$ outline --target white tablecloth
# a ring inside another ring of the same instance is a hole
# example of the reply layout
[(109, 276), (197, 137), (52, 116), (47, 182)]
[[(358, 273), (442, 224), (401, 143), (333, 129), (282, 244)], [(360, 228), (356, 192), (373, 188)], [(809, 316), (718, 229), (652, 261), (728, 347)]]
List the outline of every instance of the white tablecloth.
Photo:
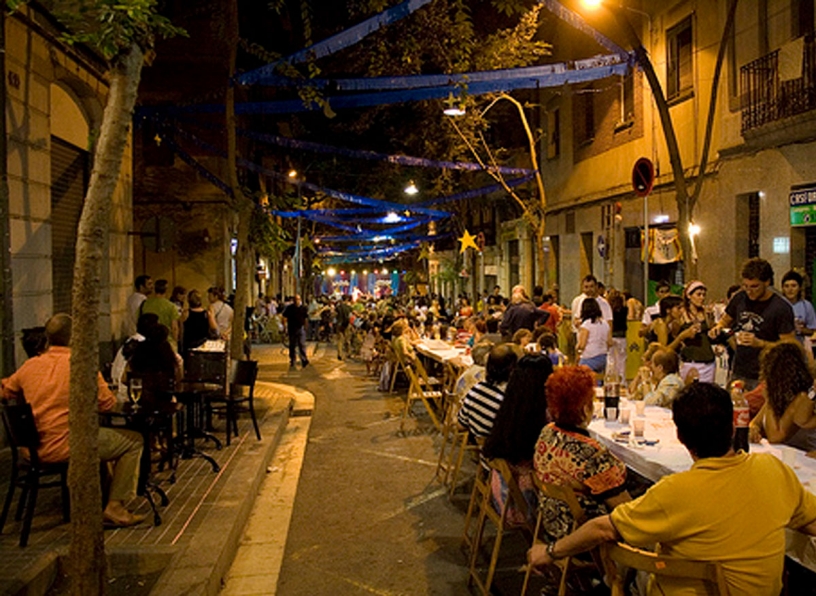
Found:
[[(664, 476), (689, 469), (692, 464), (692, 458), (676, 437), (676, 430), (670, 410), (657, 407), (645, 407), (644, 440), (658, 442), (653, 445), (639, 445), (624, 440), (620, 434), (631, 429), (631, 424), (625, 424), (598, 419), (593, 420), (589, 427), (590, 434), (605, 445), (608, 449), (629, 467), (646, 478), (655, 482)], [(802, 451), (782, 445), (770, 445), (765, 442), (761, 444), (751, 444), (751, 452), (768, 452), (783, 460), (784, 456), (792, 459), (793, 468), (803, 485), (811, 492), (816, 494), (816, 460), (809, 458)], [(816, 539), (789, 529), (786, 533), (787, 554), (816, 573)], [(634, 405), (623, 399), (620, 405), (622, 409), (629, 409), (631, 418), (636, 418)]]
[(466, 348), (457, 348), (441, 340), (430, 340), (426, 339), (414, 345), (416, 351), (441, 363), (448, 362), (456, 366), (466, 368), (473, 364), (472, 358), (467, 352)]

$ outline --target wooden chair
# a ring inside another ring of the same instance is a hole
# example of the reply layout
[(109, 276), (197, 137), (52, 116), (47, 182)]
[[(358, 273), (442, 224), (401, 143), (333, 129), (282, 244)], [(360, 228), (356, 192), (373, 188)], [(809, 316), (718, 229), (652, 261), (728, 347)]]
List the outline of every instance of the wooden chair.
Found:
[(229, 389), (225, 394), (211, 397), (210, 402), (213, 411), (223, 411), (226, 418), (226, 444), (230, 445), (232, 432), (238, 436), (237, 418), (239, 413), (246, 412), (250, 414), (257, 440), (262, 440), (254, 407), (254, 389), (258, 372), (258, 361), (242, 360), (236, 362), (232, 379), (229, 385)]
[[(573, 522), (570, 532), (574, 531), (586, 521), (586, 514), (571, 487), (542, 482), (535, 473), (533, 477), (534, 484), (540, 495), (559, 500), (563, 502), (568, 506), (573, 518)], [(601, 570), (600, 557), (597, 550), (591, 553), (596, 564), (591, 564), (578, 560), (573, 557), (566, 557), (555, 562), (560, 574), (558, 596), (564, 596), (567, 592), (567, 579), (574, 570), (595, 567)], [(539, 507), (534, 530), (534, 535), (537, 540), (541, 529), (543, 511)], [(527, 590), (532, 568), (527, 566), (521, 594), (525, 595)]]
[(422, 402), (432, 421), (437, 430), (441, 430), (441, 426), (435, 410), (439, 410), (443, 395), (442, 391), (434, 389), (428, 389), (426, 385), (424, 386), (411, 365), (406, 364), (404, 367), (405, 372), (409, 380), (409, 388), (405, 403), (400, 425), (400, 431), (403, 430), (405, 419), (409, 416), (414, 403), (418, 401)]
[(655, 576), (658, 582), (660, 577), (671, 577), (698, 580), (706, 584), (712, 590), (706, 593), (722, 596), (728, 596), (729, 592), (722, 566), (719, 562), (689, 560), (660, 555), (632, 547), (623, 543), (608, 543), (601, 545), (600, 551), (606, 573), (606, 579), (611, 588), (612, 596), (625, 596), (624, 579), (618, 572), (618, 566), (645, 571)]
[(476, 455), (477, 465), (477, 469), (474, 478), (474, 482), (464, 522), (463, 541), (463, 547), (467, 553), (469, 559), (473, 550), (474, 538), (475, 533), (470, 534), (470, 524), (481, 505), (485, 493), (490, 491), (489, 478), (489, 471), (481, 462), (480, 453), (484, 443), (484, 438), (479, 437), (475, 439), (475, 445), (474, 450)]
[(478, 453), (479, 449), (475, 444), (469, 441), (470, 434), (467, 429), (460, 429), (458, 421), (458, 413), (462, 403), (454, 394), (443, 389), (443, 425), (441, 433), (442, 437), (437, 465), (435, 472), (435, 478), (441, 481), (445, 486), (449, 487), (449, 498), (452, 498), (456, 488), (459, 474), (466, 452), (470, 451)]
[[(468, 585), (475, 584), (483, 596), (489, 596), (497, 564), (500, 550), (505, 531), (511, 528), (508, 523), (508, 514), (512, 507), (519, 511), (525, 518), (529, 519), (528, 505), (511, 471), (509, 464), (504, 459), (496, 458), (489, 462), (490, 470), (495, 470), (500, 474), (508, 489), (507, 497), (500, 512), (495, 510), (492, 501), (492, 492), (490, 488), (490, 477), (488, 473), (486, 490), (483, 494), (476, 528), (471, 545)], [(483, 580), (479, 573), (476, 566), (487, 519), (491, 521), (496, 529), (496, 533), (486, 575)], [(512, 528), (522, 530), (528, 540), (528, 544), (532, 544), (533, 529), (526, 524)]]
[[(2, 413), (2, 420), (11, 450), (12, 463), (9, 487), (0, 517), (0, 533), (5, 525), (16, 487), (21, 489), (15, 520), (23, 520), (19, 543), (21, 547), (27, 546), (39, 489), (59, 487), (61, 491), (63, 519), (67, 522), (70, 518), (70, 508), (67, 481), (68, 462), (44, 463), (40, 461), (37, 451), (40, 439), (30, 404), (24, 402), (12, 403), (5, 403)], [(21, 449), (28, 450), (27, 457), (22, 454)]]

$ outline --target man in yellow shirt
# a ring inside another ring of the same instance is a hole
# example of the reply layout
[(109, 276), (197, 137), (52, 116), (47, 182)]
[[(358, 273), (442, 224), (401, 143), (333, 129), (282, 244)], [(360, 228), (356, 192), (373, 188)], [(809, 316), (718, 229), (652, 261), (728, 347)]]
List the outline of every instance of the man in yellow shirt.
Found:
[[(803, 487), (792, 470), (770, 454), (735, 453), (732, 448), (733, 414), (730, 397), (726, 391), (713, 384), (694, 383), (682, 391), (672, 405), (678, 437), (695, 460), (691, 469), (662, 479), (640, 498), (620, 505), (609, 515), (591, 520), (569, 536), (549, 544), (535, 544), (528, 553), (528, 561), (535, 566), (549, 565), (556, 559), (586, 551), (606, 541), (625, 541), (635, 546), (650, 547), (656, 544), (662, 554), (688, 559), (719, 561), (723, 566), (731, 596), (776, 596), (781, 592), (785, 545), (785, 528), (791, 528), (816, 536), (816, 496)], [(704, 587), (692, 580), (665, 578), (652, 578), (649, 594), (678, 595), (706, 594)]]

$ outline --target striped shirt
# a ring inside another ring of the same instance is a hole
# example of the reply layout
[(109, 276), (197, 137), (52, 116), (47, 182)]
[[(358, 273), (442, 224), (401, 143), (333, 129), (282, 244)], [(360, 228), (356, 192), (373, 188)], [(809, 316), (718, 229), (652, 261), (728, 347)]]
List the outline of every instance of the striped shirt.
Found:
[(468, 429), (474, 437), (486, 437), (491, 433), (495, 419), (504, 397), (504, 391), (506, 384), (494, 385), (485, 380), (473, 386), (466, 395), (462, 406), (458, 414), (458, 422)]

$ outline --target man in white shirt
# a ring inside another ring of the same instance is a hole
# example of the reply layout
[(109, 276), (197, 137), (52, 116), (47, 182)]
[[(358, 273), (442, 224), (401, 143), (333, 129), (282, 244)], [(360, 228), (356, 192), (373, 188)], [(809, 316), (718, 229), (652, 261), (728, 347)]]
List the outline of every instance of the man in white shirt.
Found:
[(129, 337), (137, 333), (137, 324), (141, 305), (153, 291), (153, 281), (151, 277), (147, 275), (140, 275), (135, 280), (134, 285), (136, 290), (128, 299), (126, 305), (126, 321), (125, 336)]
[(574, 298), (571, 305), (573, 333), (577, 334), (582, 321), (580, 320), (581, 309), (584, 299), (589, 298), (595, 298), (601, 310), (602, 316), (611, 326), (613, 317), (611, 308), (606, 299), (598, 295), (598, 282), (594, 275), (590, 274), (582, 278), (582, 293)]
[(666, 281), (659, 281), (656, 287), (656, 293), (657, 299), (654, 304), (645, 308), (642, 320), (643, 326), (647, 327), (652, 324), (654, 319), (659, 317), (660, 311), (660, 300), (665, 297), (671, 294), (671, 289), (670, 284)]

